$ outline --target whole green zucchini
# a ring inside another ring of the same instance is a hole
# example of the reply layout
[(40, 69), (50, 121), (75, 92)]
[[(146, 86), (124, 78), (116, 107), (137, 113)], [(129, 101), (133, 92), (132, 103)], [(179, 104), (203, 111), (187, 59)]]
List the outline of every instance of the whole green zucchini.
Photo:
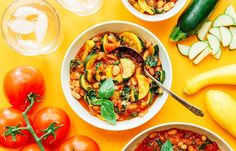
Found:
[(187, 37), (194, 34), (198, 31), (201, 26), (206, 20), (214, 9), (219, 0), (192, 0), (191, 4), (189, 6), (183, 13), (178, 20), (178, 22), (176, 26), (174, 28), (170, 36), (170, 40), (176, 42), (186, 38)]

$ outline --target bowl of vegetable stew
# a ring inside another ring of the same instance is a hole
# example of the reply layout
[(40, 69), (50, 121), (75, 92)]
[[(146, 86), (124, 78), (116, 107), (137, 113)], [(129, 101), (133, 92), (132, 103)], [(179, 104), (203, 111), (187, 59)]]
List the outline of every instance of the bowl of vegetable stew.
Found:
[(128, 142), (122, 150), (123, 151), (154, 151), (152, 150), (161, 151), (159, 150), (170, 151), (189, 150), (196, 151), (233, 151), (229, 144), (219, 136), (213, 132), (203, 127), (194, 124), (178, 122), (169, 123), (163, 124), (158, 125), (145, 130), (137, 135)]
[(134, 15), (139, 18), (145, 21), (152, 22), (154, 22), (166, 20), (174, 16), (179, 12), (180, 12), (187, 2), (187, 0), (122, 0), (123, 5)]
[(92, 125), (102, 129), (111, 130), (127, 130), (142, 125), (158, 113), (164, 104), (168, 96), (149, 79), (144, 75), (140, 64), (138, 64), (130, 57), (121, 56), (119, 52), (113, 51), (116, 47), (123, 46), (131, 47), (142, 55), (145, 59), (146, 66), (152, 74), (168, 88), (171, 88), (172, 78), (172, 69), (169, 57), (164, 46), (155, 35), (143, 27), (133, 23), (121, 21), (110, 21), (93, 26), (82, 33), (76, 38), (69, 48), (64, 58), (61, 73), (62, 88), (67, 101), (76, 114), (85, 121)]

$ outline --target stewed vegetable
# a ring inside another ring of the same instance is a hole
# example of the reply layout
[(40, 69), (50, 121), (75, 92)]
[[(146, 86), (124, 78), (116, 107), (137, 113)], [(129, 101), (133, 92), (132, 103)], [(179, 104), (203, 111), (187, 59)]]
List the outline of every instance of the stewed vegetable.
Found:
[(220, 150), (216, 142), (214, 142), (207, 138), (207, 136), (196, 133), (188, 130), (171, 128), (173, 129), (171, 129), (160, 131), (154, 131), (149, 134), (146, 138), (139, 143), (135, 150), (136, 151), (186, 151), (184, 150), (193, 151), (220, 151)]
[(129, 0), (130, 4), (136, 9), (140, 12), (144, 14), (153, 15), (158, 14), (162, 14), (170, 10), (174, 7), (177, 0)]
[(115, 125), (117, 121), (127, 120), (139, 116), (143, 116), (156, 98), (164, 92), (154, 83), (144, 75), (141, 64), (139, 64), (130, 56), (122, 56), (115, 48), (122, 46), (126, 46), (132, 48), (142, 55), (145, 61), (145, 67), (155, 78), (163, 83), (165, 79), (165, 72), (162, 68), (161, 60), (159, 58), (159, 49), (158, 45), (154, 45), (150, 42), (144, 40), (133, 33), (129, 32), (116, 33), (110, 32), (106, 32), (98, 35), (85, 42), (76, 56), (71, 62), (70, 67), (70, 82), (72, 94), (91, 114), (112, 124)]

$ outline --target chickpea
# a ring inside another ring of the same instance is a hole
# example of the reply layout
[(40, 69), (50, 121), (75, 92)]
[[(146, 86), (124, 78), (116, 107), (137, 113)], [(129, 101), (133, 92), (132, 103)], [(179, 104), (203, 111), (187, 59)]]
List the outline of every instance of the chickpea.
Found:
[(72, 97), (73, 95), (76, 99), (80, 100), (78, 99), (81, 99), (81, 95), (78, 93), (74, 91), (72, 91)]
[(103, 52), (99, 52), (98, 55), (97, 59), (98, 61), (102, 60), (105, 55), (105, 53)]
[(80, 74), (77, 72), (73, 72), (70, 74), (70, 78), (73, 80), (76, 80), (80, 78)]
[(182, 150), (185, 150), (189, 147), (185, 144), (183, 144), (181, 147)]
[(105, 76), (101, 76), (101, 80), (104, 80), (108, 77)]
[(113, 76), (117, 76), (120, 72), (121, 71), (119, 67), (120, 66), (114, 65), (112, 69), (112, 72)]
[(101, 39), (97, 36), (95, 37), (94, 37), (91, 39), (95, 42), (97, 42)]
[(178, 145), (178, 147), (181, 147), (183, 144), (183, 142), (179, 142)]
[(94, 82), (92, 86), (94, 87), (92, 88), (98, 89), (99, 87), (99, 83), (97, 82), (95, 84)]
[(142, 101), (140, 105), (140, 108), (143, 109), (147, 106), (147, 103), (144, 101)]
[(158, 92), (159, 94), (163, 94), (164, 93), (162, 88), (158, 88)]
[(165, 4), (164, 7), (164, 11), (168, 11), (172, 8), (173, 8), (175, 4), (173, 3), (175, 2), (169, 2)]
[(160, 0), (157, 2), (157, 8), (159, 9), (163, 7), (164, 5), (164, 1)]
[(132, 85), (136, 86), (137, 84), (137, 82), (135, 78), (133, 76), (130, 81)]
[(164, 7), (164, 11), (166, 11), (166, 12), (170, 10), (171, 9), (169, 5), (168, 4), (169, 2), (165, 4)]
[(127, 108), (128, 111), (136, 111), (138, 107), (139, 106), (135, 103), (132, 103), (128, 105)]
[(156, 73), (155, 72), (153, 68), (149, 68), (149, 72), (152, 76)]
[(194, 150), (193, 146), (189, 146), (188, 149), (188, 151), (194, 151)]
[(168, 131), (168, 135), (173, 135), (177, 134), (177, 130), (175, 129), (171, 129), (173, 130)]
[(207, 139), (208, 138), (204, 135), (202, 135), (201, 138), (202, 141), (206, 141)]
[(155, 131), (153, 134), (152, 132), (149, 136), (150, 139), (151, 137), (151, 139), (156, 137), (157, 135), (157, 133)]

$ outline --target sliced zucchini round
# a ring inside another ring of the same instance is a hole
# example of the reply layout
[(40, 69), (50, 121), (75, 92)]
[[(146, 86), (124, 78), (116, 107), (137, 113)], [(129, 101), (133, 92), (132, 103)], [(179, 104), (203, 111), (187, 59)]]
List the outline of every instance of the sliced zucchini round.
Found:
[(85, 77), (87, 81), (91, 83), (95, 81), (93, 71), (89, 69), (86, 69), (85, 72)]
[(236, 23), (236, 15), (235, 10), (233, 6), (234, 5), (230, 5), (226, 8), (225, 13), (226, 14), (230, 16), (234, 19), (235, 25)]
[(205, 41), (199, 41), (197, 42), (191, 45), (193, 46), (190, 47), (189, 54), (189, 59), (192, 60), (193, 59), (198, 55), (206, 48), (208, 47), (208, 43)]
[(81, 74), (80, 81), (80, 85), (84, 90), (88, 90), (88, 89), (90, 86), (90, 84), (86, 81), (84, 73), (82, 76)]
[(218, 51), (220, 48), (220, 41), (217, 39), (219, 38), (217, 38), (213, 35), (212, 34), (208, 34), (207, 37), (207, 39), (209, 43), (209, 45), (212, 50), (212, 55), (215, 55)]
[(215, 20), (213, 24), (213, 27), (218, 27), (227, 26), (231, 26), (235, 24), (234, 21), (234, 19), (230, 16), (225, 14), (221, 14), (223, 15), (218, 16)]
[(236, 49), (236, 27), (230, 27), (230, 31), (232, 34), (232, 40), (229, 47), (231, 49), (229, 50), (233, 50)]
[(220, 42), (222, 42), (220, 32), (219, 27), (214, 27), (216, 28), (212, 28), (209, 30), (209, 34), (210, 33), (216, 37)]
[(135, 34), (130, 32), (125, 32), (121, 33), (119, 37), (121, 37), (119, 38), (123, 40), (122, 41), (130, 47), (137, 51), (139, 53), (141, 53), (143, 50), (144, 44), (142, 44), (142, 42), (139, 37)]
[(225, 47), (229, 46), (232, 40), (232, 34), (228, 28), (224, 27), (220, 27), (220, 31), (222, 42), (223, 47)]
[(147, 78), (143, 75), (136, 75), (136, 78), (138, 82), (138, 92), (139, 90), (138, 100), (140, 100), (144, 98), (145, 98), (149, 91), (150, 85)]
[(120, 60), (122, 67), (123, 71), (122, 69), (122, 75), (123, 81), (127, 81), (134, 73), (135, 71), (135, 67), (136, 67), (134, 63), (130, 59), (126, 58), (121, 58)]
[(91, 53), (93, 54), (88, 55), (85, 60), (85, 67), (86, 69), (90, 69), (94, 64), (96, 60), (98, 55), (95, 53)]
[(93, 40), (90, 40), (86, 41), (84, 48), (84, 50), (83, 54), (81, 58), (81, 61), (85, 61), (86, 58), (91, 51), (94, 47), (95, 46), (95, 42)]
[(183, 55), (188, 57), (189, 53), (189, 51), (190, 47), (182, 44), (177, 44), (177, 47), (180, 53)]
[(198, 36), (197, 34), (199, 40), (203, 41), (207, 34), (212, 24), (212, 21), (208, 21), (204, 23), (198, 32)]

